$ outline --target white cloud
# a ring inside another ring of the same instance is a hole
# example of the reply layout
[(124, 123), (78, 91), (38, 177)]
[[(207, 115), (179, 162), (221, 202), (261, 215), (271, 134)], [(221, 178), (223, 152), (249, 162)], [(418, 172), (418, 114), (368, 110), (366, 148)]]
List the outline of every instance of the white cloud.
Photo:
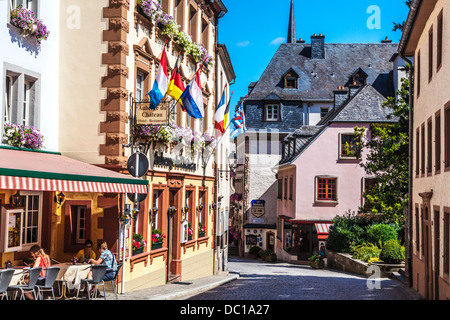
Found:
[(236, 45), (236, 46), (241, 47), (245, 47), (249, 45), (250, 43), (250, 41), (241, 41), (243, 42), (238, 42)]
[(285, 42), (285, 38), (283, 37), (279, 37), (275, 39), (270, 42), (271, 45), (277, 45)]

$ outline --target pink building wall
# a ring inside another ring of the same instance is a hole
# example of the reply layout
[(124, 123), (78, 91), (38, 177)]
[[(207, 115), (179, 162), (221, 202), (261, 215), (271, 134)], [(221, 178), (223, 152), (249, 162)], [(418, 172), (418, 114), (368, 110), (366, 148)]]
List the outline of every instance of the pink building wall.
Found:
[[(368, 128), (368, 124), (349, 123), (349, 124), (336, 123), (329, 126), (315, 139), (291, 165), (280, 168), (278, 178), (294, 175), (294, 181), (293, 200), (278, 200), (278, 215), (285, 215), (297, 220), (331, 221), (337, 215), (343, 215), (349, 210), (357, 212), (362, 203), (363, 183), (363, 177), (367, 176), (364, 169), (360, 166), (361, 160), (339, 159), (340, 147), (340, 133), (353, 133), (355, 126)], [(315, 203), (316, 181), (316, 176), (326, 176), (337, 177), (337, 203)]]

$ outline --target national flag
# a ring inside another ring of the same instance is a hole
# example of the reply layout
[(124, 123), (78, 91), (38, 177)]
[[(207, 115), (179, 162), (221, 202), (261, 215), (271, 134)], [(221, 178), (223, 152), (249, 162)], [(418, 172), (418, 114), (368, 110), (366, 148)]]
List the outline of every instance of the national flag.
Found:
[(172, 72), (171, 78), (168, 85), (167, 94), (178, 102), (179, 102), (182, 107), (183, 111), (187, 111), (184, 108), (183, 104), (180, 100), (182, 94), (185, 90), (185, 87), (181, 78), (181, 76), (179, 72), (178, 71), (178, 64), (180, 56), (180, 53), (179, 55), (174, 68)]
[(168, 86), (167, 60), (166, 52), (164, 46), (163, 50), (158, 71), (151, 91), (149, 92), (150, 102), (150, 109), (156, 109), (160, 102), (163, 98), (166, 93)]
[(243, 102), (241, 102), (241, 103), (230, 123), (230, 138), (233, 139), (236, 137), (240, 134), (245, 132), (246, 131), (245, 122), (245, 117), (243, 107)]
[(220, 101), (216, 109), (215, 114), (215, 128), (223, 134), (225, 131), (226, 126), (225, 123), (225, 109), (226, 111), (227, 107), (225, 104), (225, 87)]
[(187, 86), (181, 96), (181, 100), (185, 110), (190, 116), (196, 119), (203, 118), (204, 114), (203, 98), (202, 93), (201, 81), (200, 76), (200, 69), (198, 69), (193, 78)]

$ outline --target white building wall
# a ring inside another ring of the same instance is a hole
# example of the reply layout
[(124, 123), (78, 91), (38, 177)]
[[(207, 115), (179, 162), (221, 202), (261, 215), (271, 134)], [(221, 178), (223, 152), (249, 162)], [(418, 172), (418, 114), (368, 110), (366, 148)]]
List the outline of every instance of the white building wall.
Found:
[[(6, 74), (10, 72), (23, 74), (25, 78), (29, 76), (36, 80), (36, 85), (35, 104), (39, 109), (39, 113), (37, 116), (36, 126), (41, 132), (45, 138), (44, 145), (44, 150), (54, 151), (58, 151), (58, 120), (59, 98), (58, 90), (59, 54), (59, 23), (60, 19), (59, 10), (59, 1), (45, 0), (41, 0), (37, 2), (38, 6), (38, 16), (47, 27), (50, 32), (48, 40), (44, 40), (39, 47), (34, 43), (28, 39), (21, 36), (19, 29), (9, 24), (10, 18), (10, 10), (9, 5), (10, 1), (0, 1), (0, 41), (2, 50), (0, 50), (0, 69), (1, 71), (0, 86), (2, 90), (0, 127), (3, 135), (3, 119), (5, 104), (5, 85)], [(23, 93), (23, 88), (19, 88), (19, 98), (22, 91)]]

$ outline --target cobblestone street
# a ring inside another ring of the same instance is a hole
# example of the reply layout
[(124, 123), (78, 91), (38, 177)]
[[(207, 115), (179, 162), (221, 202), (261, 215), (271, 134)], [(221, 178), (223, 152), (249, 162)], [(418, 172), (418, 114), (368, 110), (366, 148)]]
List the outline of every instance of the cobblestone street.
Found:
[(361, 276), (327, 269), (313, 269), (308, 265), (299, 265), (282, 262), (272, 263), (263, 262), (259, 260), (243, 259), (235, 257), (229, 257), (229, 272), (238, 272), (240, 275), (239, 279), (206, 292), (189, 298), (193, 300), (420, 300), (421, 296), (397, 279), (379, 278), (379, 290), (377, 287), (375, 281)]

